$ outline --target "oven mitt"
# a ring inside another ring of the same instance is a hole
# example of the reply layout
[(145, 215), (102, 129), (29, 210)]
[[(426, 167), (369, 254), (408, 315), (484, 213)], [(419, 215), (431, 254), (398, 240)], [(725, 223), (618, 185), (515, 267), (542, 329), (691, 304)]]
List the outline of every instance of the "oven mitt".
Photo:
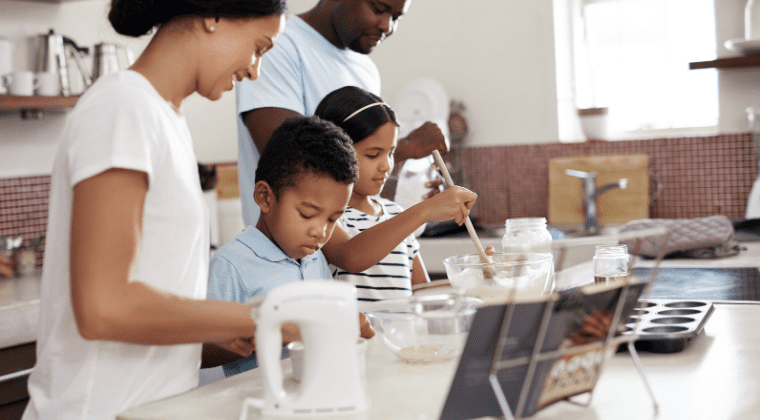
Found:
[(654, 258), (663, 252), (664, 257), (691, 258), (717, 258), (738, 255), (740, 248), (738, 243), (734, 238), (734, 231), (732, 223), (727, 217), (720, 215), (709, 216), (709, 217), (689, 219), (645, 219), (628, 222), (622, 226), (619, 232), (632, 232), (653, 228), (664, 228), (671, 234), (663, 248), (664, 236), (653, 236), (642, 238), (638, 244), (639, 240), (635, 239), (621, 241), (621, 243), (627, 245), (629, 252), (636, 255)]

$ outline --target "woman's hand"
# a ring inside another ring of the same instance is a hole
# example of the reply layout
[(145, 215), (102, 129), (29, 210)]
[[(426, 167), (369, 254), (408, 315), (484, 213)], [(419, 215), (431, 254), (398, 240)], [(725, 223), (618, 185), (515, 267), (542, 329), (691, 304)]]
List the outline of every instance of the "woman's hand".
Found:
[(451, 186), (441, 193), (434, 196), (415, 205), (416, 206), (425, 206), (428, 221), (444, 221), (454, 219), (457, 224), (461, 225), (469, 215), (471, 209), (477, 199), (477, 195), (471, 191), (459, 186)]

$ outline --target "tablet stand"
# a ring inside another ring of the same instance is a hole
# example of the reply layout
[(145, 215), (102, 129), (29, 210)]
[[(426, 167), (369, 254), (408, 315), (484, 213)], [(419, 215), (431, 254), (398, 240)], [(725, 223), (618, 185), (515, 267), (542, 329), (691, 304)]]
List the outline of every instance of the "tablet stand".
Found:
[[(521, 419), (526, 403), (538, 362), (553, 360), (565, 355), (601, 348), (602, 359), (599, 369), (601, 373), (611, 348), (625, 343), (632, 360), (644, 384), (656, 414), (658, 409), (658, 405), (644, 372), (634, 344), (640, 337), (637, 333), (640, 320), (636, 321), (632, 334), (616, 335), (620, 321), (622, 310), (630, 287), (627, 282), (621, 289), (621, 295), (615, 307), (612, 323), (605, 338), (593, 343), (545, 352), (541, 351), (552, 312), (553, 304), (545, 305), (538, 333), (530, 356), (501, 360), (505, 348), (515, 306), (509, 303), (505, 311), (491, 363), (489, 380), (504, 418), (510, 420)], [(636, 232), (631, 232), (618, 235), (617, 240), (635, 240), (628, 272), (633, 269), (634, 258), (644, 238), (656, 236), (661, 236), (661, 251), (657, 257), (653, 270), (642, 295), (642, 301), (647, 299), (663, 256), (664, 250), (670, 235), (665, 229), (649, 229)], [(527, 364), (527, 374), (520, 391), (517, 405), (514, 411), (518, 415), (513, 415), (508, 403), (506, 395), (499, 382), (497, 375), (500, 371)], [(563, 400), (577, 405), (588, 406), (593, 396), (593, 389), (588, 391), (589, 397), (585, 402), (577, 402), (568, 398)], [(566, 246), (560, 250), (556, 271), (561, 271), (566, 249)]]

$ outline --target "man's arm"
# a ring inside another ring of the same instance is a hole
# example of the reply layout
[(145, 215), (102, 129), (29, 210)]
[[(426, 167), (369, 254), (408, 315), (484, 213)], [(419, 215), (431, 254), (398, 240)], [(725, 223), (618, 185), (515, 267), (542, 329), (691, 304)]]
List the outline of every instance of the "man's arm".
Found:
[(286, 119), (300, 114), (294, 111), (288, 109), (268, 107), (269, 108), (260, 108), (254, 109), (243, 114), (243, 120), (250, 133), (256, 147), (260, 154), (270, 138), (274, 130), (282, 124)]

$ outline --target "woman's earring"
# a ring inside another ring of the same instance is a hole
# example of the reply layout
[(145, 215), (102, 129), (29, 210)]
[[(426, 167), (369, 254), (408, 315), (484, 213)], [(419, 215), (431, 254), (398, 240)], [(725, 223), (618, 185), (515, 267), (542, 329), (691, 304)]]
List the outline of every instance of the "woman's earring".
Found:
[(215, 26), (210, 26), (209, 29), (212, 33), (215, 29)]

